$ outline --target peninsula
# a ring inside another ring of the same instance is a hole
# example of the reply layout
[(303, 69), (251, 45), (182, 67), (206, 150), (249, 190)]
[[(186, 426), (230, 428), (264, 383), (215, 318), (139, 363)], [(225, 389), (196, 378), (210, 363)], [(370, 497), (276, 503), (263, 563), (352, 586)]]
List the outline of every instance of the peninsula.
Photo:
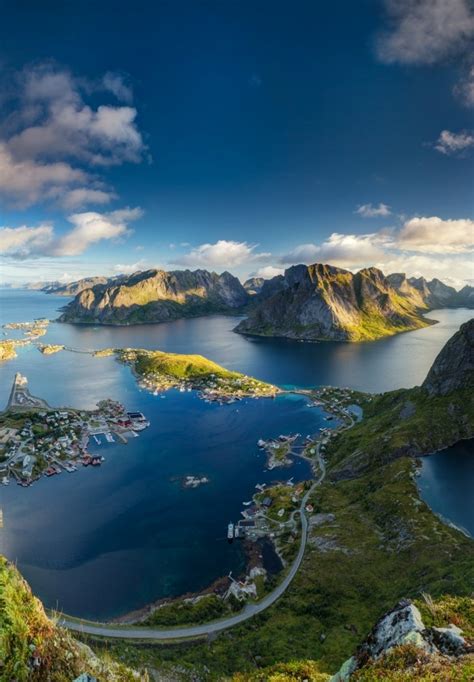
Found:
[(118, 361), (131, 367), (134, 374), (142, 387), (153, 392), (159, 392), (177, 388), (183, 392), (187, 390), (198, 390), (202, 398), (209, 402), (229, 403), (247, 397), (275, 397), (281, 391), (277, 387), (235, 371), (231, 371), (200, 355), (179, 354), (131, 348), (106, 349), (92, 353), (97, 357), (115, 355)]

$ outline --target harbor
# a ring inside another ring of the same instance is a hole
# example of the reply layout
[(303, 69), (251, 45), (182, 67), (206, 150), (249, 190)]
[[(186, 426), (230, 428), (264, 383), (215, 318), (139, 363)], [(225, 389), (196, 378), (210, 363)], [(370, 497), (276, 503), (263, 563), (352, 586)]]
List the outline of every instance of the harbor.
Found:
[(138, 433), (149, 427), (150, 423), (141, 412), (127, 412), (122, 404), (110, 399), (99, 401), (95, 411), (76, 410), (68, 407), (53, 408), (45, 400), (30, 394), (27, 377), (16, 372), (6, 410), (0, 416), (0, 477), (2, 485), (9, 485), (12, 480), (26, 488), (43, 476), (50, 478), (64, 472), (73, 473), (80, 467), (100, 467), (105, 461), (105, 457), (89, 453), (89, 443), (92, 439), (96, 445), (115, 442), (114, 434), (121, 443), (127, 443), (129, 437), (136, 437)]

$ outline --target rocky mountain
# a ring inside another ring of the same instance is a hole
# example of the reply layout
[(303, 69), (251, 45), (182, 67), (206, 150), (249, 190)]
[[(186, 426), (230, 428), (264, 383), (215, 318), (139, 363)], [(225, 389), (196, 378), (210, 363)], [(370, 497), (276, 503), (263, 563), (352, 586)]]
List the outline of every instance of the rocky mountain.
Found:
[(100, 283), (81, 291), (64, 309), (63, 313), (59, 319), (63, 322), (86, 323), (123, 324), (152, 323), (219, 312), (226, 312), (235, 310), (248, 303), (249, 295), (238, 279), (227, 272), (220, 274), (203, 270), (189, 271), (176, 271), (150, 270), (143, 272), (138, 272), (114, 282)]
[(252, 277), (245, 281), (243, 285), (244, 289), (251, 295), (259, 294), (266, 280), (261, 277)]
[(466, 307), (474, 310), (474, 286), (466, 285), (458, 292), (456, 298), (458, 306), (462, 307)]
[(405, 274), (396, 273), (388, 276), (389, 281), (400, 293), (416, 301), (417, 297), (421, 298), (422, 303), (425, 308), (432, 309), (450, 307), (463, 307), (474, 308), (474, 287), (467, 285), (458, 292), (455, 288), (445, 284), (437, 278), (427, 281), (424, 277), (407, 279)]
[(380, 270), (373, 268), (364, 269), (355, 274), (347, 270), (324, 264), (298, 265), (287, 269), (284, 274), (264, 283), (259, 296), (259, 304), (249, 313), (249, 317), (237, 326), (236, 331), (244, 334), (285, 337), (294, 339), (315, 340), (330, 339), (344, 341), (370, 340), (403, 331), (427, 326), (430, 322), (421, 316), (421, 297), (417, 298), (416, 302), (398, 292)]
[(423, 384), (423, 388), (431, 395), (445, 395), (459, 388), (474, 388), (474, 318), (461, 326), (459, 330), (442, 349), (432, 366)]

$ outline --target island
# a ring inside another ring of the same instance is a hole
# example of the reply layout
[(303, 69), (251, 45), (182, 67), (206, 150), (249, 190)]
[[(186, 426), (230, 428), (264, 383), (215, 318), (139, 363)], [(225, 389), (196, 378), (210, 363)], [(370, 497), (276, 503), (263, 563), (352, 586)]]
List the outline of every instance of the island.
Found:
[(0, 362), (10, 360), (17, 357), (16, 348), (21, 346), (25, 346), (36, 341), (40, 337), (45, 335), (50, 321), (44, 318), (39, 318), (35, 320), (27, 322), (9, 323), (3, 325), (3, 328), (8, 330), (21, 331), (23, 336), (17, 339), (8, 339), (0, 341)]

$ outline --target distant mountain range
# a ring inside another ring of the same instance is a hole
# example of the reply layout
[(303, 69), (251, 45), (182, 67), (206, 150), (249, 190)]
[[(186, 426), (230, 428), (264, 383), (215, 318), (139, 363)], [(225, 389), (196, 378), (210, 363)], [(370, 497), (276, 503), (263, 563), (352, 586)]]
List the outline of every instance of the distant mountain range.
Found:
[[(246, 305), (249, 297), (239, 280), (227, 271), (219, 275), (205, 270), (179, 271), (150, 270), (110, 280), (100, 281), (88, 287), (81, 288), (82, 280), (73, 284), (79, 291), (74, 300), (66, 306), (59, 320), (64, 322), (126, 325), (167, 321), (183, 317), (191, 317), (221, 312), (232, 312)], [(69, 286), (65, 295), (71, 295), (73, 287)], [(56, 290), (51, 293), (61, 293)]]
[(370, 340), (424, 326), (433, 323), (422, 314), (437, 308), (454, 307), (474, 308), (474, 287), (467, 285), (459, 292), (437, 279), (407, 278), (402, 272), (386, 276), (377, 268), (368, 268), (355, 273), (328, 265), (293, 266), (280, 275), (267, 280), (257, 277), (251, 278), (242, 285), (239, 280), (228, 272), (220, 274), (204, 270), (169, 271), (153, 270), (112, 277), (92, 277), (69, 283), (50, 282), (29, 284), (27, 288), (43, 290), (51, 294), (76, 297), (64, 309), (59, 321), (65, 322), (122, 325), (162, 322), (179, 318), (227, 312), (246, 312), (248, 317), (237, 326), (236, 332), (251, 335), (282, 337), (301, 340), (317, 340), (328, 339), (348, 341)]

